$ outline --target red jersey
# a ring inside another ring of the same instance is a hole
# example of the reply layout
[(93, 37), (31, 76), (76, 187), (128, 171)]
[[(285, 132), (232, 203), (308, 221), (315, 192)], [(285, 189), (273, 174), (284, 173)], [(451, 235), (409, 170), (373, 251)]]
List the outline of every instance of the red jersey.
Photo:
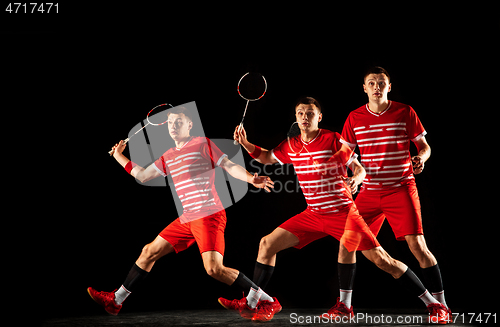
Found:
[(154, 163), (154, 168), (163, 176), (171, 175), (176, 191), (183, 206), (184, 211), (182, 217), (187, 221), (181, 221), (183, 223), (205, 217), (211, 215), (224, 209), (214, 186), (215, 171), (214, 170), (215, 166), (219, 166), (223, 159), (226, 155), (209, 139), (205, 137), (194, 137), (179, 148), (175, 147), (168, 150)]
[[(288, 141), (285, 140), (272, 150), (273, 157), (281, 164), (293, 164), (299, 183), (308, 205), (308, 209), (318, 213), (327, 213), (338, 212), (341, 207), (352, 204), (352, 197), (342, 178), (347, 176), (346, 166), (350, 164), (357, 155), (349, 148), (339, 134), (325, 129), (320, 129), (318, 134), (315, 138), (308, 142), (304, 142), (299, 134), (294, 138), (296, 142), (301, 142), (307, 148), (295, 153), (290, 149)], [(328, 162), (330, 165), (328, 169), (323, 166), (319, 170), (317, 164), (324, 164)]]
[(410, 140), (415, 142), (427, 134), (414, 110), (411, 106), (393, 101), (389, 101), (388, 107), (382, 112), (378, 114), (370, 110), (367, 104), (351, 112), (344, 125), (342, 135), (353, 151), (357, 145), (360, 149), (361, 161), (366, 170), (367, 175), (363, 182), (367, 190), (383, 190), (388, 188), (401, 186), (403, 182), (414, 178), (410, 152)]

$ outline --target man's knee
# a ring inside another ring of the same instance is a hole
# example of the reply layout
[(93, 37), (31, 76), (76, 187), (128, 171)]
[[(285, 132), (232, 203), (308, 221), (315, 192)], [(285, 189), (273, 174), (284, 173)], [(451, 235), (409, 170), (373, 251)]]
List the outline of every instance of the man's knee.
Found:
[(406, 238), (408, 245), (410, 249), (413, 253), (422, 253), (429, 252), (425, 240), (422, 235), (407, 235)]
[(161, 246), (157, 244), (156, 245), (155, 241), (144, 246), (141, 253), (141, 257), (146, 260), (151, 261), (156, 261), (162, 256), (172, 251), (172, 249), (171, 245), (167, 242), (165, 246)]
[(262, 238), (259, 244), (259, 256), (267, 256), (265, 257), (272, 255), (276, 254), (271, 252), (273, 252), (272, 247), (272, 243), (270, 240), (269, 235), (267, 235)]
[(259, 250), (262, 251), (267, 250), (269, 246), (269, 244), (267, 236), (265, 236), (261, 238), (259, 245)]
[(210, 264), (205, 266), (206, 271), (209, 276), (213, 278), (217, 279), (223, 275), (223, 273), (224, 267), (221, 265), (214, 264)]
[(342, 244), (341, 243), (339, 247), (338, 262), (346, 264), (352, 264), (356, 262), (356, 251), (349, 252), (346, 247)]

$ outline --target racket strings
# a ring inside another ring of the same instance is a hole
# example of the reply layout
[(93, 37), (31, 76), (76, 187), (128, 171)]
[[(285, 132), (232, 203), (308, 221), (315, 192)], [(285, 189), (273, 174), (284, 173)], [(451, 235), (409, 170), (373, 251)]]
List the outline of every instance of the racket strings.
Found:
[(287, 137), (291, 138), (297, 136), (301, 134), (301, 131), (297, 122), (294, 122), (290, 128), (287, 134)]
[(254, 101), (258, 100), (264, 96), (267, 90), (267, 83), (263, 75), (256, 73), (245, 73), (240, 80), (237, 87), (237, 90), (241, 97), (249, 101)]

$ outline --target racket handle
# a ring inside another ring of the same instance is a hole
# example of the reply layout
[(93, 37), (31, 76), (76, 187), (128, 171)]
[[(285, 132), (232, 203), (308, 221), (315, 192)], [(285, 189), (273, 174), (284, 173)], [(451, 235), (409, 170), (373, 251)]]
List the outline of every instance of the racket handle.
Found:
[[(109, 151), (108, 153), (111, 157), (114, 153), (114, 149), (113, 149)], [(129, 140), (129, 138), (128, 138), (124, 140), (123, 144), (127, 144), (127, 143)]]
[[(242, 128), (243, 124), (244, 123), (240, 123), (239, 127), (238, 128), (238, 132), (240, 132)], [(233, 144), (236, 145), (237, 145), (240, 143), (236, 140), (234, 140)]]

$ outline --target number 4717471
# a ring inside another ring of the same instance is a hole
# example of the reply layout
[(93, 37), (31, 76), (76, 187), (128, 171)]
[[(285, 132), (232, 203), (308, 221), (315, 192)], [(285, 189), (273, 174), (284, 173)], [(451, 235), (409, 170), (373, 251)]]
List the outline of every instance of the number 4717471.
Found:
[(459, 314), (457, 313), (453, 313), (453, 323), (463, 323), (463, 324), (467, 323), (471, 324), (472, 323), (485, 323), (491, 322), (496, 323), (497, 314), (495, 313), (463, 313)]
[(58, 3), (9, 3), (5, 11), (11, 13), (33, 13), (31, 14), (38, 13), (58, 13)]

